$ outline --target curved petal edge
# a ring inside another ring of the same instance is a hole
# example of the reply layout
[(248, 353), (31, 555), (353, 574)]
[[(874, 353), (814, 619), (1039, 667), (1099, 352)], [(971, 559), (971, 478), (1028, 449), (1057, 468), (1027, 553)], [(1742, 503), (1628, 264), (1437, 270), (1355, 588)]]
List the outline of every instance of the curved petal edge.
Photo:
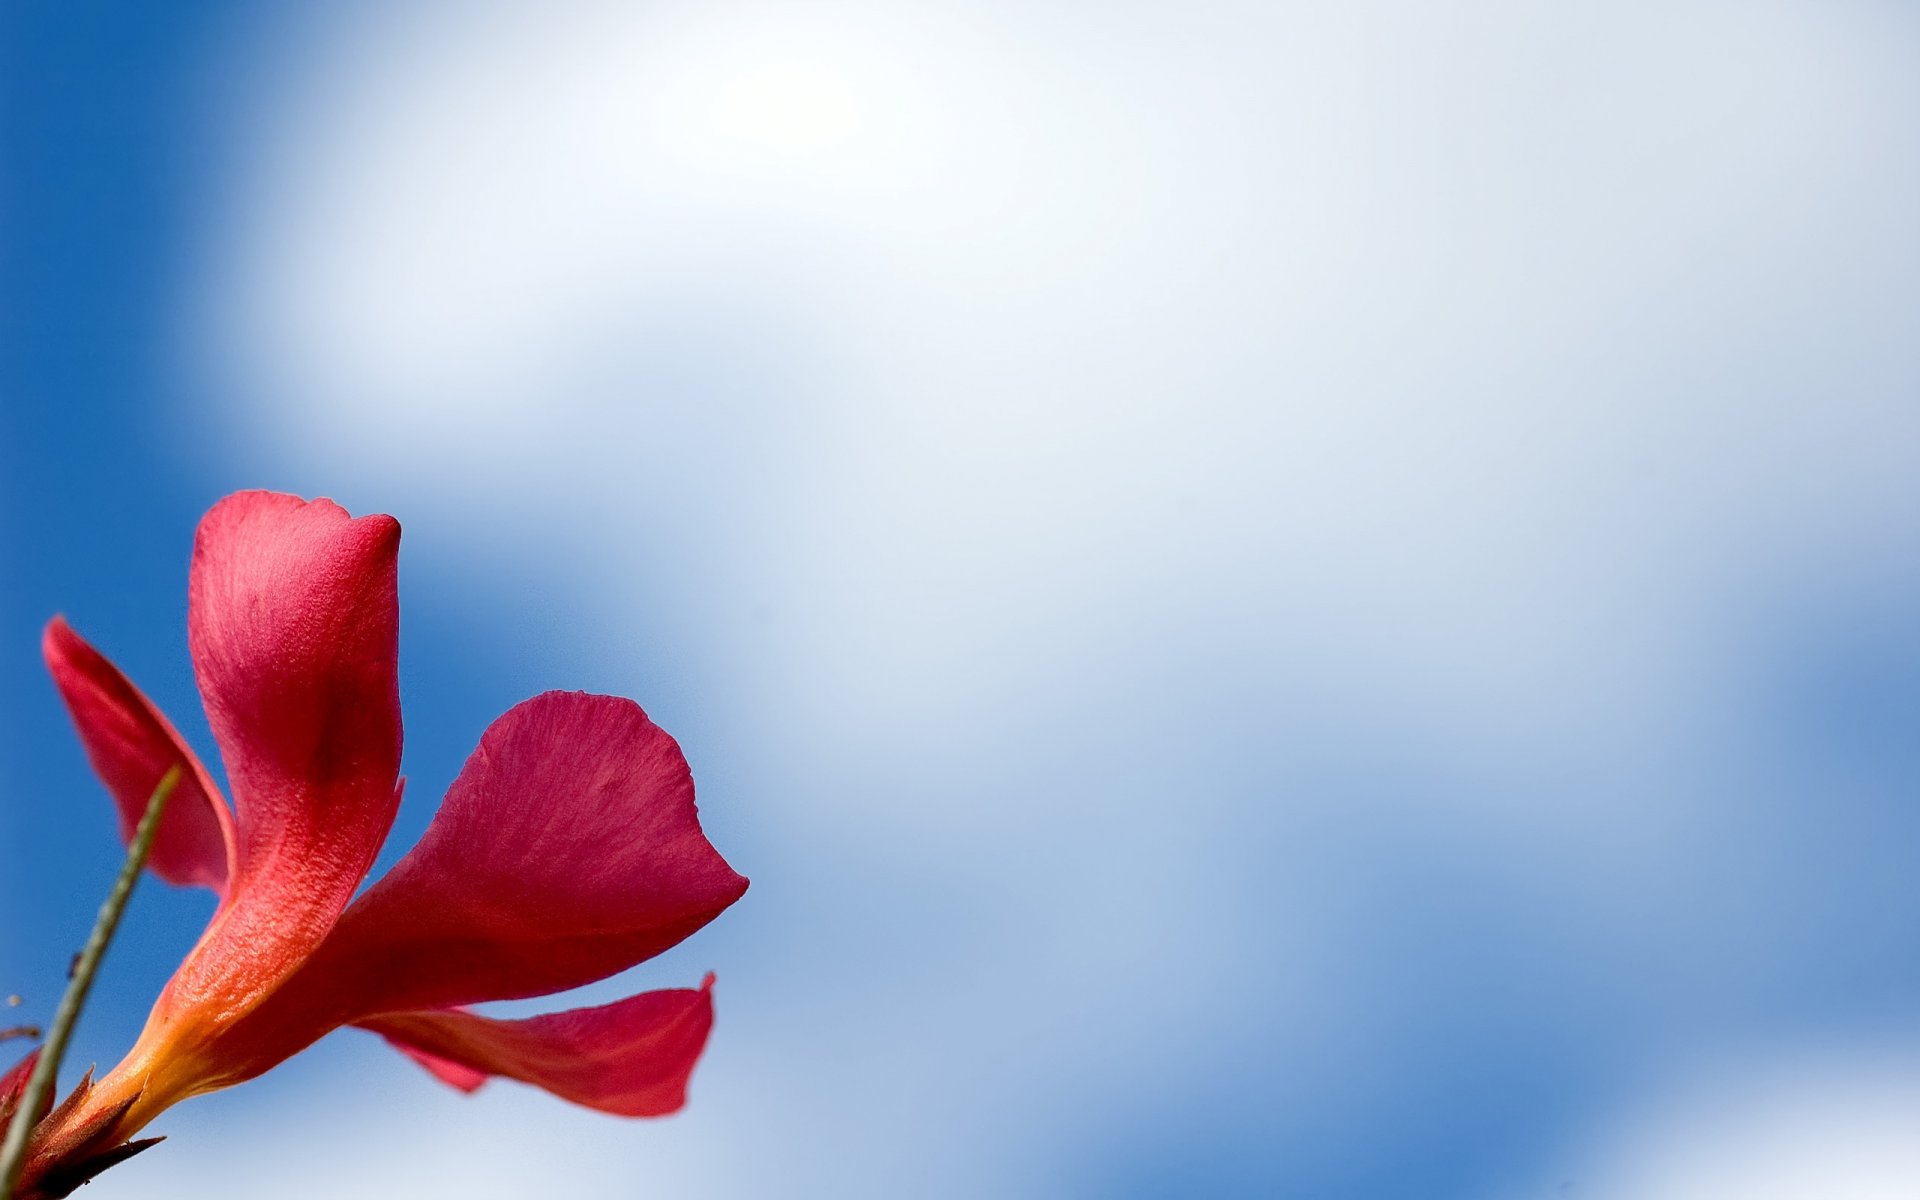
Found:
[(711, 973), (699, 988), (650, 991), (615, 1003), (517, 1020), (497, 1020), (458, 1010), (390, 1014), (360, 1022), (358, 1026), (378, 1034), (449, 1085), (470, 1093), (491, 1076), (511, 1078), (598, 1111), (629, 1117), (664, 1116), (684, 1107), (688, 1081), (712, 1030)]
[(177, 762), (186, 768), (162, 819), (148, 863), (154, 874), (173, 885), (206, 887), (224, 896), (230, 874), (234, 833), (228, 807), (205, 767), (165, 716), (105, 657), (58, 615), (47, 624), (41, 641), (44, 660), (77, 730), (90, 763), (117, 803), (121, 840), (129, 841), (162, 775)]

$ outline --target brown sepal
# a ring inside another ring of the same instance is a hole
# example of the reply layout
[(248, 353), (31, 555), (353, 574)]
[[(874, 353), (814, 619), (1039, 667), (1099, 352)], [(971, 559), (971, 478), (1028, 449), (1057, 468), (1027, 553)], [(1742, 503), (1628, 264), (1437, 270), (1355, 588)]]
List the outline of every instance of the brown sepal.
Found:
[(160, 1138), (120, 1143), (119, 1124), (138, 1098), (138, 1092), (73, 1124), (69, 1124), (93, 1090), (91, 1069), (76, 1088), (37, 1124), (21, 1181), (20, 1200), (58, 1200), (102, 1172), (155, 1144)]
[(152, 1137), (128, 1142), (90, 1157), (62, 1165), (48, 1174), (39, 1182), (35, 1191), (26, 1195), (22, 1200), (58, 1200), (69, 1195), (107, 1169), (121, 1163), (163, 1141), (165, 1137)]

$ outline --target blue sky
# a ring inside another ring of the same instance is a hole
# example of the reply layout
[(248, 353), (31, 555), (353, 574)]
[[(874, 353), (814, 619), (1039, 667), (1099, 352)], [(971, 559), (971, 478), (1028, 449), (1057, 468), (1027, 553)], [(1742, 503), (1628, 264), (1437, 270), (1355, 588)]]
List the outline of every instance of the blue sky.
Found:
[[(408, 798), (388, 858), (408, 845), (487, 720), (534, 690), (574, 686), (635, 696), (688, 748), (710, 833), (755, 889), (693, 942), (590, 995), (719, 977), (719, 1026), (684, 1116), (635, 1127), (504, 1086), (471, 1100), (441, 1093), (368, 1040), (341, 1036), (256, 1084), (169, 1113), (169, 1145), (97, 1185), (161, 1197), (255, 1195), (257, 1171), (283, 1172), (290, 1194), (1425, 1197), (1481, 1200), (1584, 1193), (1647, 1200), (1910, 1194), (1920, 1171), (1897, 1131), (1920, 1117), (1920, 808), (1919, 521), (1920, 111), (1914, 15), (1886, 4), (1346, 5), (964, 5), (659, 4), (14, 6), (6, 20), (1, 505), (0, 753), (9, 787), (0, 985), (44, 1009), (114, 863), (109, 817), (36, 662), (39, 624), (62, 610), (206, 745), (184, 653), (184, 562), (199, 511), (229, 489), (270, 485), (400, 517)], [(143, 889), (75, 1057), (115, 1058), (205, 913), (204, 898)]]

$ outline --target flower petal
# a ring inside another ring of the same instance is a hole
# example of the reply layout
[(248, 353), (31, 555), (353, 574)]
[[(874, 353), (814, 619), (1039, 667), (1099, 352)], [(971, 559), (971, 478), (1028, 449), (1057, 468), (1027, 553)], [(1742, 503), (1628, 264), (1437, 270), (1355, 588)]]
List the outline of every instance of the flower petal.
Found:
[(161, 997), (155, 1020), (190, 1009), (199, 1022), (220, 1027), (241, 1016), (297, 968), (333, 927), (383, 843), (395, 813), (401, 736), (397, 675), (396, 521), (382, 514), (354, 519), (332, 502), (248, 491), (222, 499), (204, 518), (197, 534), (190, 583), (189, 644), (210, 722), (226, 761), (236, 809), (236, 859), (229, 900)]
[(615, 1003), (519, 1020), (496, 1020), (458, 1011), (399, 1013), (359, 1022), (361, 1027), (377, 1033), (448, 1083), (470, 1092), (489, 1076), (503, 1076), (538, 1086), (560, 1097), (605, 1112), (631, 1117), (669, 1115), (684, 1106), (687, 1081), (706, 1043), (712, 1022), (711, 974), (700, 988), (650, 991)]
[[(404, 1039), (404, 1031), (395, 1026), (392, 1032), (382, 1032), (382, 1036), (389, 1044), (446, 1084), (464, 1093), (470, 1094), (476, 1091), (492, 1077), (489, 1073), (434, 1054)], [(360, 1027), (374, 1029), (375, 1025), (362, 1023)], [(443, 1013), (456, 1013), (463, 1010), (439, 1010)]]
[(333, 987), (353, 997), (353, 1016), (549, 994), (609, 976), (667, 949), (709, 922), (743, 893), (748, 883), (728, 866), (700, 830), (690, 772), (676, 743), (630, 699), (551, 691), (516, 706), (489, 727), (419, 844), (350, 908), (313, 966)]
[(719, 914), (745, 891), (748, 882), (731, 870), (700, 831), (690, 774), (677, 745), (629, 699), (552, 691), (518, 705), (489, 727), (419, 844), (349, 909), (315, 956), (218, 1046), (227, 1083), (255, 1076), (341, 1025), (386, 1013), (442, 1009), (484, 1001), (549, 994), (610, 976), (676, 944)]
[(178, 886), (200, 885), (224, 894), (234, 839), (228, 808), (204, 766), (158, 709), (108, 660), (83, 639), (59, 616), (46, 626), (42, 646), (47, 666), (76, 726), (90, 762), (117, 802), (121, 837), (129, 841), (159, 781), (169, 767), (179, 762), (187, 768), (169, 802), (147, 864), (157, 876)]
[(36, 1047), (0, 1077), (0, 1136), (4, 1136), (4, 1131), (10, 1124), (19, 1101), (26, 1088), (39, 1057), (40, 1049)]

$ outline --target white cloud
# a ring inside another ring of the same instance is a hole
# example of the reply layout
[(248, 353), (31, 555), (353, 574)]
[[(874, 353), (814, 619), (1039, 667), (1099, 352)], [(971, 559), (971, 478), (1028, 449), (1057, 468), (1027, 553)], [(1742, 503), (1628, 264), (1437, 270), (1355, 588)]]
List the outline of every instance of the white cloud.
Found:
[[(399, 511), (416, 546), (497, 585), (511, 567), (574, 588), (601, 687), (649, 677), (748, 760), (723, 768), (780, 880), (733, 915), (784, 1015), (743, 1016), (764, 1099), (733, 1100), (714, 1138), (742, 1140), (781, 1120), (790, 1190), (724, 1154), (741, 1192), (901, 1194), (916, 1162), (943, 1163), (948, 1194), (1015, 1194), (1013, 1178), (1067, 1150), (1026, 1144), (1035, 1121), (1099, 1128), (1129, 1091), (1253, 1038), (1263, 1054), (1371, 1055), (1397, 999), (1365, 884), (1417, 847), (1525, 911), (1568, 918), (1623, 961), (1661, 959), (1634, 939), (1648, 908), (1686, 888), (1689, 845), (1726, 818), (1751, 621), (1809, 571), (1898, 571), (1915, 547), (1914, 278), (1916, 82), (1872, 6), (1700, 3), (1565, 10), (1517, 6), (544, 4), (373, 7), (249, 48), (272, 64), (232, 127), (241, 170), (216, 207), (193, 344), (221, 399), (204, 420), (249, 473)], [(1403, 767), (1420, 786), (1382, 802), (1316, 784), (1354, 762)], [(819, 1148), (884, 1128), (897, 1152), (846, 1165)], [(1251, 961), (1265, 990), (1196, 988), (1221, 964)], [(1678, 914), (1667, 936), (1691, 949), (1702, 929)]]
[[(1414, 12), (1206, 6), (1175, 19), (1143, 10), (1067, 24), (990, 6), (582, 6), (505, 7), (354, 28), (273, 111), (217, 282), (208, 339), (234, 384), (224, 422), (261, 444), (424, 500), (602, 515), (612, 528), (695, 542), (634, 555), (635, 586), (697, 608), (698, 569), (749, 572), (866, 706), (896, 706), (901, 674), (939, 677), (956, 704), (995, 696), (1015, 650), (1063, 636), (1097, 655), (1173, 610), (1196, 613), (1267, 669), (1304, 652), (1400, 693), (1456, 735), (1520, 708), (1576, 727), (1623, 691), (1696, 700), (1676, 652), (1752, 570), (1910, 505), (1911, 364), (1870, 344), (1892, 331), (1831, 312), (1837, 287), (1890, 300), (1905, 276), (1835, 224), (1892, 232), (1917, 189), (1912, 164), (1867, 155), (1912, 131), (1893, 93), (1913, 87), (1858, 9), (1694, 5), (1599, 20), (1486, 7), (1480, 25)], [(1628, 677), (1572, 696), (1555, 683), (1597, 671)]]

